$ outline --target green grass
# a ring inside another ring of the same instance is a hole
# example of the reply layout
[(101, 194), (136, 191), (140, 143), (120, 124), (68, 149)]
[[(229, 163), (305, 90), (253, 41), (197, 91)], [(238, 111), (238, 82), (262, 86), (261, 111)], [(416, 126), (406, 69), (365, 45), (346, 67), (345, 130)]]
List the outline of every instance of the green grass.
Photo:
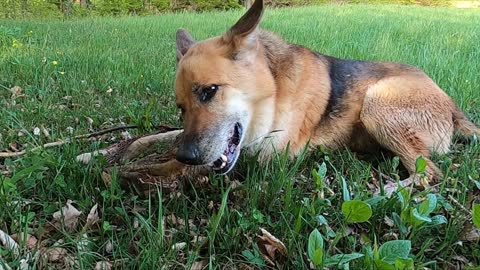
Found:
[[(367, 223), (347, 224), (341, 210), (343, 201), (350, 198), (363, 201), (374, 197), (367, 185), (378, 171), (390, 176), (405, 175), (396, 158), (382, 155), (364, 158), (348, 151), (313, 153), (291, 162), (281, 155), (263, 167), (245, 158), (238, 173), (229, 177), (242, 179), (242, 187), (228, 192), (228, 182), (220, 176), (211, 177), (209, 185), (202, 188), (186, 188), (177, 197), (159, 190), (146, 197), (104, 183), (101, 177), (102, 160), (98, 160), (85, 167), (73, 162), (77, 154), (103, 147), (109, 142), (80, 142), (31, 154), (18, 159), (0, 160), (1, 168), (7, 166), (14, 172), (12, 177), (0, 176), (0, 229), (9, 233), (29, 232), (48, 247), (61, 238), (65, 248), (78, 259), (80, 269), (89, 269), (99, 260), (117, 261), (123, 269), (182, 269), (205, 257), (214, 269), (237, 267), (240, 262), (265, 268), (256, 243), (262, 226), (285, 243), (288, 251), (287, 258), (276, 260), (283, 269), (305, 269), (309, 267), (307, 245), (310, 233), (317, 228), (325, 240), (325, 254), (369, 253), (387, 241), (388, 234), (393, 233), (400, 239), (411, 241), (412, 249), (409, 254), (417, 268), (445, 269), (460, 264), (456, 256), (464, 256), (471, 266), (480, 265), (478, 241), (459, 243), (464, 223), (469, 217), (449, 196), (469, 210), (479, 191), (474, 181), (480, 178), (480, 144), (476, 140), (466, 143), (457, 141), (451, 154), (434, 158), (446, 175), (435, 196), (439, 202), (431, 215), (444, 215), (447, 224), (416, 223), (408, 214), (426, 194), (417, 192), (411, 199), (407, 193), (373, 203), (370, 199), (373, 214)], [(158, 123), (178, 125), (173, 90), (175, 71), (175, 30), (181, 27), (188, 28), (198, 40), (221, 34), (241, 15), (240, 11), (188, 14), (169, 14), (155, 17), (86, 19), (71, 21), (0, 21), (0, 150), (6, 150), (12, 142), (31, 148), (46, 142), (69, 137), (71, 128), (78, 134), (122, 123)], [(473, 121), (480, 123), (480, 13), (476, 10), (395, 6), (328, 5), (320, 7), (267, 10), (261, 27), (277, 32), (288, 41), (304, 45), (323, 53), (344, 58), (405, 62), (422, 68), (454, 99)], [(85, 221), (90, 208), (98, 202), (103, 225), (83, 232), (80, 226), (72, 232), (62, 230), (51, 232), (45, 230), (53, 215), (70, 198), (82, 213), (81, 224)], [(366, 256), (350, 262), (350, 269), (373, 269)], [(164, 229), (161, 220), (172, 214), (192, 223), (185, 226), (174, 225), (167, 221)], [(19, 264), (19, 258), (1, 247), (0, 256), (14, 268)], [(20, 85), (25, 96), (12, 101), (8, 89)], [(85, 232), (90, 242), (86, 252), (80, 252), (76, 246)], [(324, 162), (327, 176), (314, 179), (311, 172)], [(191, 243), (194, 234), (214, 240), (205, 246)], [(33, 128), (42, 126), (50, 131), (50, 137), (32, 135)], [(172, 250), (172, 244), (186, 241), (187, 247), (181, 252)], [(384, 223), (385, 216), (397, 221), (390, 227)], [(114, 244), (110, 254), (104, 250), (108, 241)], [(25, 136), (18, 136), (19, 130), (26, 130)], [(94, 119), (91, 126), (87, 117)]]

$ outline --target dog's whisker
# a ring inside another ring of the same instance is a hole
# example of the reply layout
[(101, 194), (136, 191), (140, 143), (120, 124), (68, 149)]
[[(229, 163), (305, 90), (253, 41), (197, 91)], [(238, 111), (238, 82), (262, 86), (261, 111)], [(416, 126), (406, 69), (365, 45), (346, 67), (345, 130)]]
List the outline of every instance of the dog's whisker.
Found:
[(260, 141), (265, 139), (272, 138), (272, 137), (268, 135), (280, 132), (282, 132), (285, 130), (274, 130), (269, 132), (268, 132), (260, 136), (253, 140), (248, 144), (243, 146), (245, 148), (251, 147), (252, 146), (256, 144)]

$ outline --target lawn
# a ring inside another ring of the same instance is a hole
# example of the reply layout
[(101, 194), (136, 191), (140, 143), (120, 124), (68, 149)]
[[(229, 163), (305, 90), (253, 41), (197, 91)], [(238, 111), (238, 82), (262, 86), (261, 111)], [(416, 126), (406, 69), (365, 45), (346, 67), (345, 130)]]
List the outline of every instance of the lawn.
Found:
[[(470, 225), (472, 202), (480, 200), (480, 141), (473, 139), (467, 141), (457, 138), (450, 154), (433, 158), (446, 175), (436, 192), (420, 192), (410, 195), (407, 189), (391, 198), (373, 195), (372, 184), (379, 181), (381, 173), (393, 178), (406, 175), (397, 158), (388, 155), (360, 156), (347, 150), (309, 154), (291, 162), (281, 154), (265, 166), (244, 157), (238, 172), (228, 177), (212, 176), (206, 186), (197, 187), (186, 184), (179, 192), (169, 193), (158, 188), (146, 197), (132, 191), (120, 189), (113, 178), (110, 185), (102, 178), (102, 160), (98, 159), (85, 166), (74, 162), (76, 154), (97, 149), (122, 139), (119, 132), (97, 141), (81, 141), (32, 153), (17, 159), (0, 159), (0, 196), (0, 230), (10, 234), (28, 233), (39, 240), (35, 248), (50, 255), (49, 259), (36, 258), (37, 268), (46, 267), (92, 269), (98, 261), (108, 261), (122, 269), (184, 269), (204, 260), (214, 269), (240, 269), (261, 268), (308, 269), (310, 265), (308, 248), (309, 236), (316, 228), (324, 240), (322, 249), (317, 236), (317, 246), (330, 268), (353, 269), (394, 269), (414, 262), (416, 269), (464, 269), (480, 265), (479, 233)], [(186, 13), (147, 17), (111, 18), (92, 18), (69, 21), (0, 21), (0, 151), (35, 147), (44, 143), (121, 124), (136, 124), (143, 128), (129, 133), (136, 136), (156, 124), (179, 125), (173, 90), (176, 63), (175, 30), (181, 27), (187, 28), (198, 40), (221, 34), (240, 17), (241, 11), (196, 14)], [(325, 5), (326, 6), (267, 10), (261, 27), (278, 33), (288, 40), (336, 57), (370, 60), (398, 61), (421, 67), (451, 96), (474, 122), (480, 123), (480, 12), (474, 9), (436, 8), (403, 6)], [(262, 227), (285, 244), (288, 253), (282, 255), (277, 250), (273, 267), (262, 256), (263, 242), (258, 240)], [(77, 224), (71, 228), (63, 224), (52, 230), (53, 214), (66, 204), (68, 199), (81, 213)], [(4, 261), (15, 270), (30, 250), (21, 242), (19, 256), (0, 244), (0, 270)], [(341, 205), (372, 208), (372, 215), (366, 223), (343, 214)], [(93, 225), (85, 225), (89, 211), (97, 203), (100, 221)], [(69, 253), (56, 260), (52, 256), (52, 246)], [(19, 86), (22, 91), (13, 96), (10, 89)], [(355, 203), (343, 204), (351, 198)], [(350, 258), (357, 258), (343, 265)]]

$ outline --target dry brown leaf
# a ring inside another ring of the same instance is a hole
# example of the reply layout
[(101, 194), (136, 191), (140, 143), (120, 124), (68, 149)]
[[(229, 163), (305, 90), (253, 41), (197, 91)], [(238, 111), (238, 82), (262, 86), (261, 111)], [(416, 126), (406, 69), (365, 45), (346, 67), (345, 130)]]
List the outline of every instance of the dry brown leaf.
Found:
[(64, 265), (69, 267), (66, 268), (69, 269), (80, 269), (78, 259), (74, 256), (70, 254), (67, 254), (63, 259)]
[(45, 252), (49, 263), (50, 262), (58, 262), (63, 259), (64, 259), (67, 254), (68, 253), (66, 249), (59, 247), (54, 247), (49, 249)]
[(286, 256), (287, 254), (287, 249), (285, 245), (278, 239), (267, 231), (261, 227), (262, 236), (258, 236), (258, 241), (257, 243), (261, 253), (266, 262), (272, 265), (276, 265), (274, 263), (277, 252), (278, 251), (281, 255)]
[(19, 233), (21, 234), (12, 234), (11, 236), (16, 242), (21, 243), (25, 241), (25, 243), (28, 249), (33, 249), (35, 248), (37, 244), (37, 238), (29, 234)]
[(254, 268), (244, 263), (239, 263), (238, 267), (239, 267), (240, 270), (253, 270)]
[(465, 264), (468, 264), (469, 262), (467, 258), (461, 255), (456, 255), (458, 256), (454, 256), (453, 259), (457, 261), (461, 262)]
[(383, 239), (386, 241), (394, 240), (398, 240), (399, 237), (397, 233), (391, 232), (389, 233), (387, 233), (383, 235)]
[(111, 175), (105, 172), (102, 172), (102, 177), (106, 186), (111, 186), (112, 180)]
[(460, 240), (468, 241), (473, 242), (480, 240), (480, 229), (475, 228), (469, 221), (465, 222), (464, 227), (460, 236)]
[(111, 270), (113, 266), (111, 262), (105, 261), (101, 261), (97, 262), (94, 269), (97, 270)]
[(16, 255), (18, 255), (20, 250), (19, 247), (19, 246), (15, 240), (7, 234), (4, 231), (0, 230), (0, 242), (6, 249), (11, 251)]
[(20, 150), (19, 151), (17, 143), (13, 142), (12, 143), (8, 143), (10, 144), (8, 145), (10, 149), (14, 152), (19, 152)]
[(194, 239), (190, 242), (193, 244), (197, 243), (201, 243), (205, 242), (206, 239), (207, 241), (207, 237), (195, 235), (193, 238)]
[(179, 218), (172, 213), (168, 217), (167, 215), (167, 220), (171, 225), (175, 226), (179, 229), (181, 229), (185, 227), (185, 223), (186, 224), (184, 219)]
[(72, 201), (68, 200), (66, 204), (66, 206), (62, 207), (62, 209), (58, 211), (53, 214), (54, 221), (59, 225), (64, 224), (67, 230), (73, 230), (76, 226), (78, 222), (78, 219), (81, 214), (81, 211), (79, 211), (72, 205)]
[(200, 261), (198, 261), (193, 263), (190, 269), (193, 270), (201, 270), (205, 268), (205, 267), (208, 263), (209, 262), (205, 259), (204, 259)]
[(87, 217), (86, 225), (84, 225), (88, 228), (95, 224), (100, 220), (98, 214), (98, 204), (95, 204), (91, 209)]

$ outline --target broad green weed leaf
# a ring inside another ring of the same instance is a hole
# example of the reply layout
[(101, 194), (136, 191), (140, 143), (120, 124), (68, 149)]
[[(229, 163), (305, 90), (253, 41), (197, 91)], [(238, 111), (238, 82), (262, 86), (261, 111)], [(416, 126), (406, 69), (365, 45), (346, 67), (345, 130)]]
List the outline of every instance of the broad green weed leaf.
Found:
[(313, 261), (315, 254), (316, 250), (321, 249), (323, 252), (324, 242), (324, 241), (320, 232), (316, 229), (312, 231), (309, 237), (308, 244), (308, 252), (309, 258)]
[(362, 201), (354, 200), (352, 201), (347, 201), (342, 204), (342, 212), (345, 217), (346, 217), (346, 221), (349, 223), (358, 223), (368, 221), (368, 220), (372, 215), (372, 211), (370, 205)]
[(384, 196), (378, 196), (376, 197), (375, 197), (365, 200), (365, 204), (366, 203), (373, 207), (374, 206), (378, 204), (387, 198)]
[(423, 216), (427, 216), (431, 214), (435, 209), (437, 204), (437, 200), (436, 196), (432, 194), (428, 194), (428, 198), (419, 205), (418, 212)]
[(436, 215), (431, 218), (431, 225), (436, 226), (434, 225), (439, 225), (448, 223), (448, 221), (445, 216), (441, 215)]
[(327, 267), (332, 266), (336, 266), (345, 264), (351, 261), (359, 258), (364, 257), (364, 254), (356, 253), (353, 253), (349, 254), (338, 254), (328, 258), (325, 261), (325, 266)]
[(380, 270), (396, 270), (395, 267), (395, 266), (381, 260), (377, 259), (376, 261), (375, 259), (375, 268), (373, 269)]
[(474, 204), (473, 206), (472, 213), (473, 221), (474, 225), (478, 228), (480, 228), (480, 204)]
[(426, 160), (421, 156), (416, 159), (416, 173), (424, 173), (426, 168), (427, 164)]
[(431, 222), (432, 220), (428, 216), (424, 216), (420, 214), (418, 210), (415, 208), (414, 208), (411, 213), (414, 218), (418, 221), (427, 222)]
[(323, 262), (323, 253), (324, 255), (323, 249), (316, 249), (314, 252), (313, 258), (311, 258), (312, 261), (315, 266), (318, 266), (322, 264)]
[(410, 258), (406, 259), (401, 258), (397, 258), (395, 262), (395, 269), (398, 270), (414, 270), (414, 263), (413, 259)]
[(394, 240), (384, 243), (379, 249), (379, 255), (380, 259), (386, 262), (391, 264), (395, 263), (396, 259), (399, 258), (407, 259), (409, 254), (410, 254), (411, 248), (411, 242), (406, 240)]

